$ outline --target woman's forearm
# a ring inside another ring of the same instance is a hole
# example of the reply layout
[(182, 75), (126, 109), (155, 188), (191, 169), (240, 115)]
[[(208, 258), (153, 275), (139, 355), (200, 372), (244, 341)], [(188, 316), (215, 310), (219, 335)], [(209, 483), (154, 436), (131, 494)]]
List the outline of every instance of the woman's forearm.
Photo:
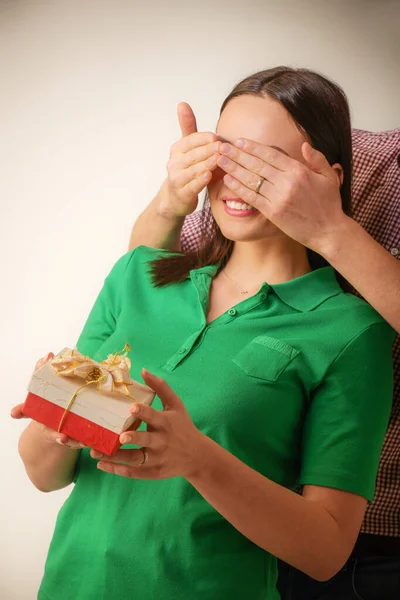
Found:
[(381, 246), (354, 220), (346, 216), (341, 227), (330, 238), (322, 244), (321, 253), (327, 261), (351, 283), (354, 287), (396, 331), (400, 333), (400, 261), (393, 256)]
[(63, 488), (72, 483), (76, 467), (79, 451), (68, 448), (47, 439), (43, 433), (43, 426), (33, 420), (21, 435), (19, 442), (18, 448), (28, 476), (34, 485), (41, 491), (48, 492)]
[(334, 517), (320, 505), (275, 483), (249, 467), (209, 438), (204, 436), (199, 454), (201, 462), (187, 479), (212, 506), (240, 532), (258, 546), (318, 580), (327, 580), (339, 570), (347, 559), (355, 542), (357, 534), (355, 529), (354, 540), (345, 540)]
[(144, 245), (156, 248), (163, 248), (178, 251), (180, 250), (180, 235), (184, 220), (184, 217), (176, 217), (169, 212), (167, 207), (168, 203), (168, 193), (166, 181), (165, 181), (157, 195), (146, 209), (138, 218), (133, 227), (130, 238), (129, 247), (129, 251), (140, 245)]

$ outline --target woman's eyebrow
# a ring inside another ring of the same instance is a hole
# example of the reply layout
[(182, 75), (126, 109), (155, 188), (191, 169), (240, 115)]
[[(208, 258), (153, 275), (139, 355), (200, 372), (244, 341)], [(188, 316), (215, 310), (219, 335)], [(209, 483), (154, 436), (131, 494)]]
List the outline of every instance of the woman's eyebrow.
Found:
[[(278, 146), (272, 145), (269, 146), (281, 152), (287, 156), (290, 157), (290, 156), (285, 150)], [(226, 139), (221, 136), (217, 136), (217, 139), (222, 142), (224, 143), (228, 143), (234, 145), (232, 142)]]

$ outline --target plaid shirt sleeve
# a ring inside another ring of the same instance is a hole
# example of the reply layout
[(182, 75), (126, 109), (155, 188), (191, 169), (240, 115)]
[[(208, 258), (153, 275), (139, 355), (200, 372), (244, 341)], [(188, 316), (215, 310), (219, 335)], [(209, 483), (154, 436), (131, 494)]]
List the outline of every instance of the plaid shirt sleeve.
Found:
[(201, 211), (197, 211), (192, 213), (186, 217), (182, 231), (180, 240), (181, 242), (181, 247), (184, 252), (188, 252), (195, 251), (199, 247), (201, 239)]

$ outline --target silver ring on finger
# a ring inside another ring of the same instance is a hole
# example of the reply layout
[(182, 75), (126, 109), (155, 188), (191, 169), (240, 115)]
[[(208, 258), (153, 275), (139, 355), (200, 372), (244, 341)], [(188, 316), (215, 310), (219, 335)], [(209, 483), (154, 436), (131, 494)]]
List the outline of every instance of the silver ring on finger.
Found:
[(255, 190), (254, 190), (256, 194), (259, 194), (260, 190), (260, 189), (262, 185), (265, 180), (265, 178), (264, 177), (260, 177), (260, 179), (257, 184)]
[(148, 459), (148, 453), (146, 449), (145, 448), (141, 448), (141, 450), (143, 454), (143, 461), (137, 466), (140, 466), (146, 463), (147, 463)]

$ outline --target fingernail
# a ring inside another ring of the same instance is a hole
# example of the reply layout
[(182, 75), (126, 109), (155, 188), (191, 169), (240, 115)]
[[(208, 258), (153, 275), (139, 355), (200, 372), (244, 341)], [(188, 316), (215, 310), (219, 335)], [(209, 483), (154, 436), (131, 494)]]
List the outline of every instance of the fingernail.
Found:
[(91, 454), (92, 457), (97, 459), (103, 457), (103, 454), (101, 452), (94, 450), (93, 451), (92, 449)]
[(133, 405), (130, 411), (133, 414), (137, 414), (139, 411), (139, 407), (137, 405)]
[(79, 445), (83, 448), (87, 447), (86, 446), (86, 445), (80, 442)]
[(123, 445), (124, 444), (128, 444), (132, 442), (132, 437), (128, 435), (125, 435), (120, 438)]
[(105, 470), (104, 465), (100, 462), (97, 463), (97, 468), (104, 471)]
[(221, 156), (218, 161), (219, 165), (225, 166), (229, 164), (229, 159), (227, 157), (223, 156)]
[(60, 438), (56, 438), (56, 442), (61, 445), (64, 446), (66, 445), (61, 441), (61, 440)]
[(227, 154), (231, 151), (231, 146), (229, 144), (223, 143), (220, 147), (220, 153)]
[(245, 144), (245, 141), (242, 139), (238, 139), (237, 141), (236, 139), (235, 145), (239, 148), (243, 148)]

